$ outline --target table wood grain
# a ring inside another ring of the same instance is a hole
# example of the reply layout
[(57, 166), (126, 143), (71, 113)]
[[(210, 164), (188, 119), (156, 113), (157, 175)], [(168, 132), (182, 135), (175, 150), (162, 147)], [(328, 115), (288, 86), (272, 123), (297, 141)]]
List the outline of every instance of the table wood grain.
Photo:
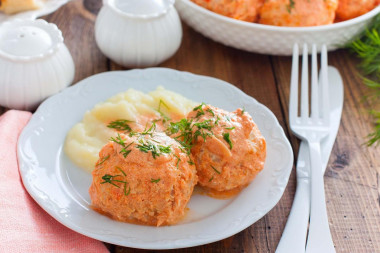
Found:
[[(329, 53), (329, 64), (338, 68), (343, 77), (345, 92), (344, 106), (341, 124), (325, 175), (325, 188), (330, 227), (335, 247), (337, 252), (380, 252), (380, 148), (373, 147), (369, 148), (363, 145), (364, 139), (373, 127), (368, 111), (371, 106), (371, 101), (362, 100), (370, 91), (361, 81), (358, 76), (356, 59), (343, 49)], [(299, 142), (290, 132), (288, 121), (288, 107), (291, 58), (254, 54), (221, 45), (199, 34), (183, 23), (183, 41), (177, 53), (159, 66), (215, 77), (231, 83), (269, 108), (275, 114), (293, 146), (296, 161)], [(94, 74), (106, 71), (125, 69), (107, 59), (99, 50), (94, 40), (94, 25), (97, 14), (101, 6), (101, 0), (73, 0), (54, 13), (43, 18), (55, 24), (62, 30), (66, 44), (73, 56), (76, 67), (76, 71), (74, 83)], [(293, 201), (296, 185), (294, 166), (288, 185), (280, 201), (267, 215), (245, 230), (233, 236), (218, 242), (191, 248), (167, 251), (170, 252), (250, 252), (274, 252), (282, 234)], [(106, 244), (110, 251), (122, 253), (133, 252), (154, 252)], [(0, 107), (0, 115), (8, 109)]]

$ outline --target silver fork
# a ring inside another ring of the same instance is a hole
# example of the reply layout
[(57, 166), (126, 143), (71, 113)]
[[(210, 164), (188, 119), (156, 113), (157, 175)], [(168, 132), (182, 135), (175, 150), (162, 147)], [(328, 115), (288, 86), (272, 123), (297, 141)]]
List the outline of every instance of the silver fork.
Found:
[(327, 50), (325, 44), (322, 48), (321, 55), (321, 72), (320, 79), (321, 88), (318, 87), (317, 52), (315, 44), (312, 47), (311, 88), (311, 105), (310, 103), (311, 112), (309, 116), (309, 111), (308, 50), (306, 43), (303, 47), (300, 105), (300, 115), (298, 115), (298, 45), (294, 46), (289, 105), (289, 119), (290, 127), (294, 134), (308, 144), (310, 153), (311, 171), (311, 189), (310, 220), (308, 237), (306, 247), (306, 253), (326, 253), (335, 252), (334, 246), (329, 228), (325, 198), (321, 158), (320, 143), (322, 139), (328, 135), (330, 126), (329, 119), (329, 107), (327, 69)]

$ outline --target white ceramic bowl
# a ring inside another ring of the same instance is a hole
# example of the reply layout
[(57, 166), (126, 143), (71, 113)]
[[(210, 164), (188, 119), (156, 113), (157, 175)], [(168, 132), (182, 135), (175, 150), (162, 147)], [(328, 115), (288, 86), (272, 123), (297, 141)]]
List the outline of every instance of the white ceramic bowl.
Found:
[(46, 98), (58, 92), (69, 85), (73, 81), (75, 71), (73, 59), (67, 48), (64, 44), (62, 34), (56, 25), (47, 22), (43, 20), (19, 20), (9, 21), (0, 25), (0, 105), (10, 108), (25, 110), (33, 110)]
[(319, 50), (322, 44), (326, 44), (329, 51), (337, 49), (346, 43), (356, 35), (365, 29), (366, 25), (371, 21), (374, 16), (380, 13), (380, 6), (365, 14), (359, 17), (346, 21), (329, 25), (310, 27), (280, 27), (247, 22), (237, 20), (217, 14), (197, 5), (189, 0), (177, 0), (176, 7), (182, 19), (190, 26), (205, 36), (210, 38), (225, 45), (252, 52), (275, 55), (291, 55), (294, 43), (304, 44), (305, 43), (309, 44), (316, 43)]
[(180, 20), (177, 12), (174, 6), (174, 0), (103, 0), (103, 6), (97, 18), (95, 26), (95, 36), (97, 44), (102, 52), (109, 58), (117, 63), (126, 67), (144, 67), (156, 65), (169, 58), (176, 52), (180, 45), (182, 38), (182, 29)]

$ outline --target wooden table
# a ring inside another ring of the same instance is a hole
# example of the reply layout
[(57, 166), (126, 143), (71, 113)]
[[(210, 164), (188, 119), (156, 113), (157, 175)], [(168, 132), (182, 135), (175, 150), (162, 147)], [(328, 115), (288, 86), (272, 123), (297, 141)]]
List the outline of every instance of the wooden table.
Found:
[[(325, 187), (330, 227), (337, 252), (380, 252), (380, 148), (363, 146), (364, 138), (373, 128), (368, 111), (370, 104), (366, 101), (362, 102), (363, 96), (369, 92), (358, 77), (356, 68), (357, 60), (344, 50), (329, 53), (329, 64), (338, 68), (343, 77), (345, 89), (345, 98), (341, 124), (336, 142), (333, 149), (325, 175)], [(180, 48), (174, 56), (159, 66), (215, 77), (233, 84), (268, 107), (275, 114), (291, 142), (297, 158), (299, 141), (290, 133), (288, 121), (288, 105), (291, 58), (255, 54), (227, 47), (212, 41), (183, 24), (183, 40)], [(57, 24), (62, 31), (67, 45), (73, 56), (77, 68), (74, 83), (94, 74), (106, 71), (124, 69), (108, 59), (99, 51), (94, 38), (94, 23), (101, 4), (101, 0), (73, 0), (51, 15), (44, 17), (47, 21)], [(171, 252), (274, 252), (282, 234), (293, 201), (296, 185), (295, 172), (293, 168), (288, 185), (280, 201), (267, 215), (245, 230), (229, 238), (211, 244), (185, 249), (175, 250)], [(144, 252), (146, 251), (111, 245), (107, 245), (111, 252)], [(1, 115), (7, 108), (0, 108)]]

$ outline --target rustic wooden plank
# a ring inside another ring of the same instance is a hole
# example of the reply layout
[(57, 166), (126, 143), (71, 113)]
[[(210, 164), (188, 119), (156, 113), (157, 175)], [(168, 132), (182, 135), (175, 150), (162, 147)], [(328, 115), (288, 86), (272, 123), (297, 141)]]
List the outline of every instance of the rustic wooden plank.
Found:
[[(325, 178), (327, 204), (333, 237), (337, 252), (380, 252), (380, 185), (380, 173), (379, 149), (362, 146), (363, 139), (372, 129), (367, 111), (371, 102), (361, 103), (360, 99), (369, 92), (357, 76), (355, 67), (356, 61), (343, 50), (329, 54), (329, 62), (341, 71), (345, 85), (345, 104), (340, 131), (330, 159)], [(288, 133), (287, 114), (291, 57), (271, 57), (249, 53), (224, 46), (207, 39), (184, 24), (184, 37), (180, 48), (174, 56), (161, 64), (161, 66), (219, 78), (233, 84), (271, 109)], [(56, 12), (44, 18), (50, 22), (56, 23), (62, 31), (67, 45), (73, 56), (76, 66), (75, 82), (96, 73), (111, 70), (124, 69), (103, 56), (97, 47), (94, 38), (94, 22), (102, 1), (90, 0), (73, 0)], [(283, 197), (273, 210), (249, 228), (227, 239), (210, 244), (186, 249), (174, 250), (169, 252), (274, 252), (280, 238), (290, 210), (295, 190), (295, 175), (293, 171)], [(107, 244), (111, 252), (147, 252), (147, 251), (115, 246)], [(297, 152), (298, 140), (291, 135), (292, 146)], [(0, 115), (7, 109), (0, 107)]]
[[(369, 148), (363, 145), (364, 138), (372, 129), (368, 113), (369, 103), (360, 101), (363, 96), (369, 92), (368, 88), (363, 85), (357, 74), (356, 65), (357, 61), (344, 50), (340, 50), (329, 54), (329, 64), (338, 68), (342, 75), (345, 88), (345, 98), (341, 124), (337, 139), (331, 155), (325, 176), (325, 190), (331, 231), (337, 252), (378, 252), (380, 248), (380, 220), (379, 197), (379, 182), (378, 177), (380, 169), (380, 162), (377, 158), (380, 154), (378, 148)], [(273, 63), (280, 94), (282, 106), (285, 110), (287, 116), (287, 107), (289, 96), (289, 76), (291, 65), (291, 57), (273, 57)], [(296, 147), (296, 140), (292, 137), (292, 144)]]

